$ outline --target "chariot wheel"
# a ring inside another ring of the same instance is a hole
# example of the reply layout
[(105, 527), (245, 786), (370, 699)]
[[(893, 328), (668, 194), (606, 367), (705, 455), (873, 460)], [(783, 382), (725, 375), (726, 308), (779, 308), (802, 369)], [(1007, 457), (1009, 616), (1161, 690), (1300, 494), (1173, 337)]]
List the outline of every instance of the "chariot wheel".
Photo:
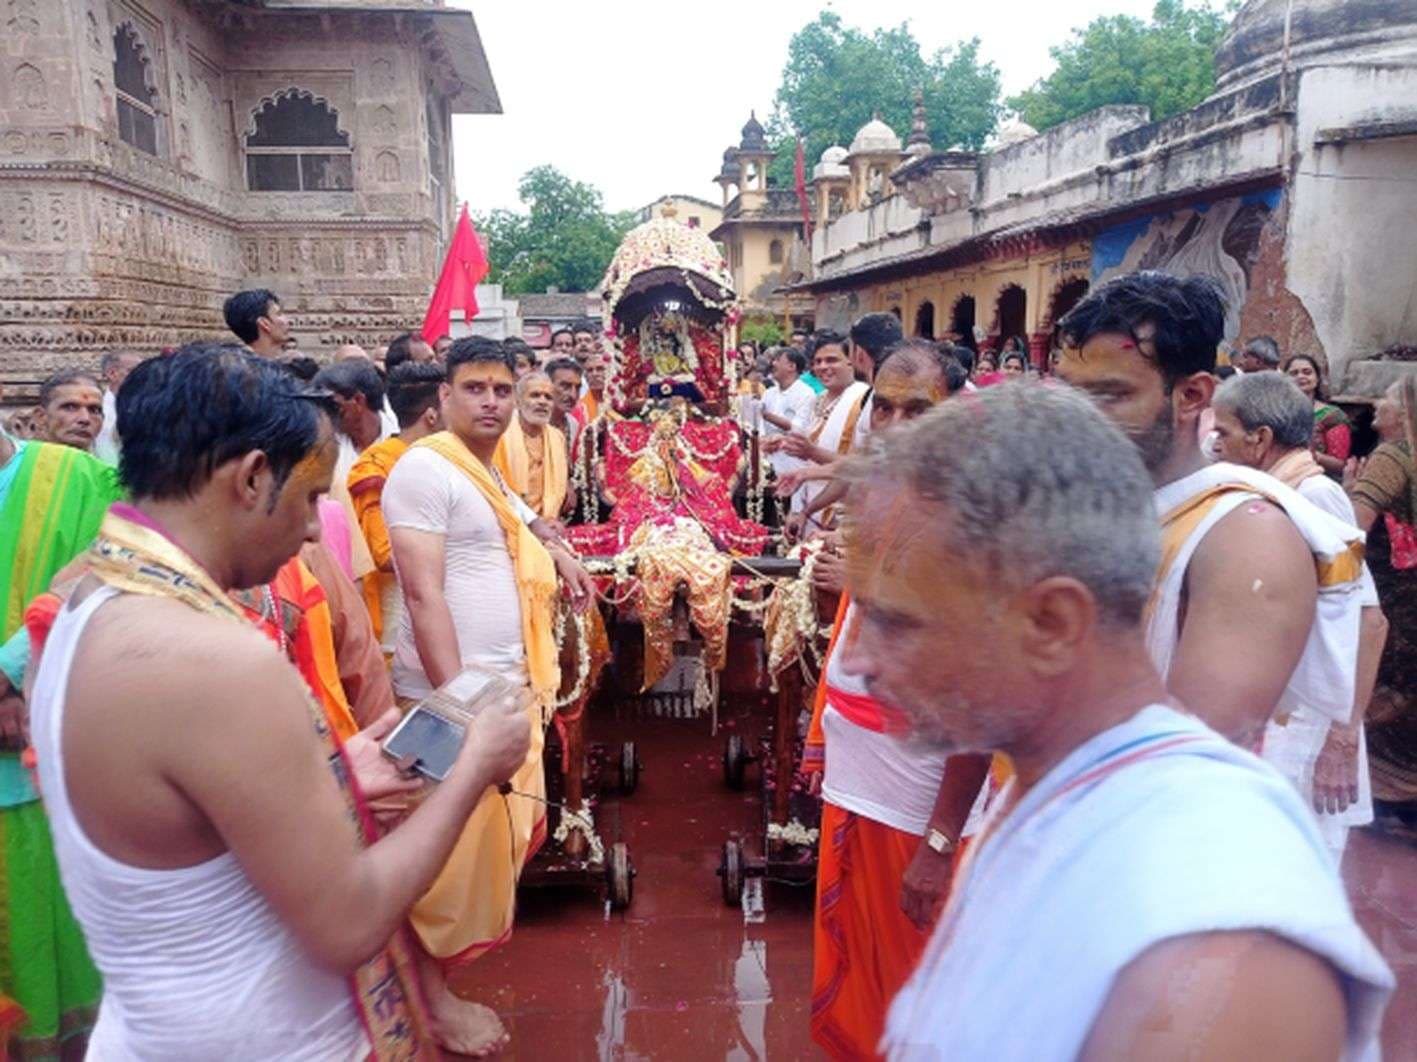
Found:
[(640, 764), (638, 760), (636, 744), (632, 741), (626, 741), (621, 746), (619, 764), (619, 778), (618, 787), (621, 795), (629, 796), (635, 792), (638, 786), (640, 771)]
[(736, 733), (727, 735), (723, 755), (723, 767), (725, 784), (731, 789), (740, 790), (744, 788), (746, 766), (749, 758), (742, 737)]
[(728, 907), (741, 907), (744, 884), (743, 861), (743, 852), (741, 844), (736, 840), (730, 839), (723, 844), (721, 862), (718, 873), (721, 878), (721, 884), (723, 900)]
[(611, 847), (606, 864), (606, 873), (610, 905), (613, 911), (624, 911), (630, 907), (633, 897), (633, 882), (635, 871), (630, 859), (628, 847), (624, 842), (617, 842)]

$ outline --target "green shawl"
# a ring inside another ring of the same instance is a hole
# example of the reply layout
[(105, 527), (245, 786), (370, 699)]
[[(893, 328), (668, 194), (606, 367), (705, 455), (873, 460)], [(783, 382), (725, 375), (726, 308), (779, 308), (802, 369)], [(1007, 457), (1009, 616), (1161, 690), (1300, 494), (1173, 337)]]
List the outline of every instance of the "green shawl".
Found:
[(53, 576), (92, 543), (108, 505), (123, 496), (116, 470), (87, 453), (57, 444), (16, 440), (18, 451), (10, 460), (18, 463), (0, 504), (0, 641), (6, 640), (21, 626), (24, 610), (31, 599), (47, 589)]

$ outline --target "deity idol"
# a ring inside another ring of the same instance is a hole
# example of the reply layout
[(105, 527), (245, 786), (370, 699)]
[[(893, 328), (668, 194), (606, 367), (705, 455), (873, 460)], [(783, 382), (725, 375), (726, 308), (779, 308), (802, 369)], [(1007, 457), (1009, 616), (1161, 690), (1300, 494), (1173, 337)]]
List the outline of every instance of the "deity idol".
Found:
[(601, 418), (583, 434), (577, 458), (577, 476), (585, 489), (597, 490), (613, 510), (608, 523), (572, 528), (572, 540), (582, 552), (604, 556), (625, 551), (639, 528), (688, 520), (701, 526), (716, 549), (733, 555), (761, 554), (768, 537), (765, 528), (737, 516), (731, 500), (744, 460), (738, 425), (722, 417), (733, 387), (731, 361), (724, 353), (725, 328), (734, 300), (731, 280), (714, 244), (701, 232), (668, 217), (653, 220), (632, 231), (618, 249), (603, 283), (613, 359), (609, 391), (614, 413)]

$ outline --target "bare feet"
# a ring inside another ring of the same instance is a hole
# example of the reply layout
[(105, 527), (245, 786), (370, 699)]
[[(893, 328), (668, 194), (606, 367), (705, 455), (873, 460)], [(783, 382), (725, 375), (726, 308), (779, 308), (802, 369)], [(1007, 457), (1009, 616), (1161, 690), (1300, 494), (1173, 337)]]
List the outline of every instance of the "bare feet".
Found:
[(455, 1054), (483, 1058), (495, 1055), (508, 1045), (510, 1037), (496, 1013), (486, 1006), (461, 999), (445, 988), (440, 997), (430, 1000), (432, 1032), (443, 1049)]
[(428, 1001), (431, 1032), (444, 1050), (459, 1055), (484, 1058), (497, 1054), (507, 1046), (511, 1038), (497, 1015), (488, 1007), (462, 999), (453, 993), (447, 982), (440, 962), (420, 949), (417, 953), (417, 966), (425, 997)]

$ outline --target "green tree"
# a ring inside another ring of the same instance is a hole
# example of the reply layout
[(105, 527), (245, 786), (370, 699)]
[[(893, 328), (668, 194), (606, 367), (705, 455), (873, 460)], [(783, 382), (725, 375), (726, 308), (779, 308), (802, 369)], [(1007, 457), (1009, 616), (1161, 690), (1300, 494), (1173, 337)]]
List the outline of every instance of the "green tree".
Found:
[(527, 212), (498, 209), (476, 219), (477, 228), (487, 242), (490, 282), (501, 283), (508, 294), (538, 293), (552, 286), (568, 292), (591, 291), (600, 281), (621, 238), (635, 223), (634, 213), (606, 213), (600, 191), (587, 183), (575, 181), (548, 164), (529, 170), (519, 182), (518, 195)]
[(769, 173), (779, 187), (792, 187), (796, 134), (802, 134), (808, 171), (832, 142), (847, 147), (858, 129), (877, 114), (904, 139), (909, 135), (915, 91), (923, 88), (928, 130), (934, 147), (980, 147), (996, 127), (1001, 112), (999, 71), (992, 63), (981, 63), (977, 38), (938, 50), (927, 58), (907, 23), (870, 32), (844, 25), (840, 16), (828, 9), (792, 36), (768, 131), (778, 154)]
[(744, 319), (739, 326), (739, 341), (751, 340), (757, 343), (760, 350), (784, 342), (784, 337), (781, 321), (775, 318), (760, 316), (751, 316)]
[(1041, 131), (1097, 108), (1109, 104), (1139, 104), (1149, 107), (1153, 119), (1160, 120), (1195, 106), (1211, 93), (1215, 87), (1214, 55), (1238, 4), (1232, 0), (1221, 9), (1204, 0), (1192, 8), (1182, 0), (1157, 0), (1150, 23), (1131, 16), (1100, 16), (1084, 28), (1074, 30), (1070, 40), (1049, 50), (1057, 65), (1054, 72), (1007, 102), (1023, 120)]

